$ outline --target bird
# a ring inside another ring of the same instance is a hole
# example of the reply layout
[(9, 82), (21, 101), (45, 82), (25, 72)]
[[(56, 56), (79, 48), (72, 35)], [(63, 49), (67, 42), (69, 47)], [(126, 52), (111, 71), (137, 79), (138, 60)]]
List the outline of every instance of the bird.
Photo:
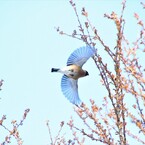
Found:
[(61, 68), (53, 68), (52, 67), (51, 72), (58, 72), (63, 74), (61, 81), (61, 89), (65, 97), (73, 104), (77, 106), (82, 102), (79, 96), (78, 91), (78, 79), (89, 75), (88, 71), (82, 69), (82, 67), (86, 62), (89, 58), (93, 56), (95, 52), (95, 48), (88, 45), (76, 49), (69, 57), (67, 61), (67, 65), (65, 67)]

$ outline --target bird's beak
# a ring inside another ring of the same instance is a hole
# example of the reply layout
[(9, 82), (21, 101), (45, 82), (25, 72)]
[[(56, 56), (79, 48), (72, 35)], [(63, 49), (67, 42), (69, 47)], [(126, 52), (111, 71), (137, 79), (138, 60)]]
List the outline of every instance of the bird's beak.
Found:
[(85, 76), (89, 75), (89, 74), (86, 70), (86, 72)]

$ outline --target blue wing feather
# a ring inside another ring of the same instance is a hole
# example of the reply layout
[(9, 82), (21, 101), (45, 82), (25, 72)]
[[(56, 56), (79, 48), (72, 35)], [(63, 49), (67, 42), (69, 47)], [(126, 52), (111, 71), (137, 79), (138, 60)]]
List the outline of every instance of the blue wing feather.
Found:
[(61, 89), (65, 97), (72, 103), (76, 105), (79, 105), (81, 101), (78, 94), (78, 89), (77, 80), (72, 79), (67, 77), (67, 76), (64, 75), (61, 80)]
[(89, 46), (85, 46), (87, 47), (81, 47), (75, 50), (70, 56), (67, 61), (67, 66), (70, 65), (74, 64), (79, 66), (82, 67), (85, 62), (91, 57), (92, 57), (95, 52), (95, 49)]

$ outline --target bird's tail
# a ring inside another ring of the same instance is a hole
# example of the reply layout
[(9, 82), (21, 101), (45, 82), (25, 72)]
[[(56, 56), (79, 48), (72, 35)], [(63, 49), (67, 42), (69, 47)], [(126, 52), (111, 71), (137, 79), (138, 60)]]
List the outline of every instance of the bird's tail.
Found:
[(56, 68), (52, 68), (51, 71), (52, 72), (57, 72), (61, 69)]

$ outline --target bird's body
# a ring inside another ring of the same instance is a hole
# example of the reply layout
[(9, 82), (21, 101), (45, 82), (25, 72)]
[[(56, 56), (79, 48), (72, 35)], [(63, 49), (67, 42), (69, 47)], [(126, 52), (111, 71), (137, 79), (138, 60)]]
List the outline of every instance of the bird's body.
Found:
[(76, 105), (80, 104), (81, 101), (78, 94), (78, 84), (77, 86), (78, 80), (79, 78), (84, 77), (88, 75), (89, 75), (87, 71), (82, 69), (83, 64), (94, 54), (95, 50), (96, 49), (89, 47), (91, 46), (87, 46), (85, 47), (81, 47), (77, 49), (72, 53), (68, 59), (67, 64), (67, 66), (59, 69), (60, 68), (53, 68), (52, 67), (51, 72), (59, 72), (63, 74), (64, 74), (61, 81), (61, 88), (63, 93), (68, 100), (72, 103)]
[(84, 70), (79, 66), (75, 65), (69, 65), (71, 66), (67, 66), (61, 69), (52, 68), (52, 72), (59, 72), (67, 76), (68, 77), (76, 80), (89, 74), (88, 73), (88, 72)]

